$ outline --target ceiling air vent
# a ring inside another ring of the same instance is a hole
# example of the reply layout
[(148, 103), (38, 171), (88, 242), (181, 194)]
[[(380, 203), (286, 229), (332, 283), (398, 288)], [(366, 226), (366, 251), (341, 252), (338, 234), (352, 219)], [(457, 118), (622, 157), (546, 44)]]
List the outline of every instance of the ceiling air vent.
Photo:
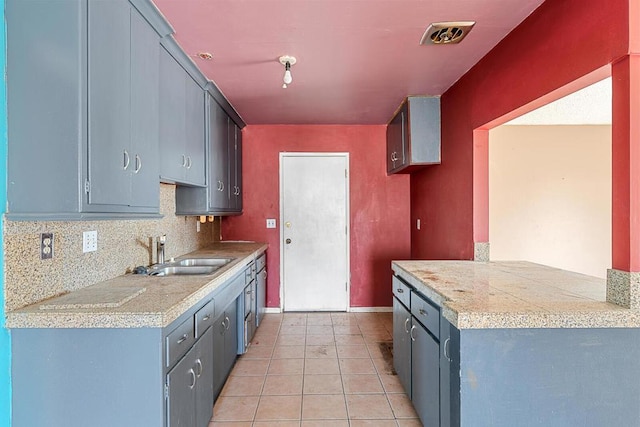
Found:
[(420, 42), (421, 45), (430, 44), (455, 44), (461, 42), (476, 23), (473, 21), (460, 21), (458, 22), (447, 22), (431, 23), (424, 33)]

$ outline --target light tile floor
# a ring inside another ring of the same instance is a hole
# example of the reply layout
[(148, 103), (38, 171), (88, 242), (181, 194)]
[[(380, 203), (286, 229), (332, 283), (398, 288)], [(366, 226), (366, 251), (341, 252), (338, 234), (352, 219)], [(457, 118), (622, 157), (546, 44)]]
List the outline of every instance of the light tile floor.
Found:
[(216, 403), (210, 427), (278, 426), (283, 427), (294, 426), (303, 427), (322, 426), (331, 427), (364, 426), (393, 427), (422, 426), (393, 369), (390, 350), (392, 341), (392, 313), (286, 313), (282, 314), (267, 314), (257, 332), (247, 353), (239, 358)]

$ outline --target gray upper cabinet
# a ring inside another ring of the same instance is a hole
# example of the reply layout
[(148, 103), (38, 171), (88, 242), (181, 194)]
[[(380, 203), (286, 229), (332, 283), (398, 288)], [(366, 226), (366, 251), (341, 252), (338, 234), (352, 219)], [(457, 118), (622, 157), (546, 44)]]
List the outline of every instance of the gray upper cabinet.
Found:
[(89, 69), (89, 177), (90, 189), (88, 201), (90, 205), (111, 205), (134, 206), (157, 211), (159, 204), (158, 167), (158, 119), (159, 37), (139, 13), (125, 1), (91, 1), (89, 5), (89, 47), (88, 51)]
[[(102, 1), (94, 0), (24, 1), (8, 0), (6, 4), (7, 22), (7, 69), (9, 156), (8, 216), (13, 219), (83, 219), (131, 216), (157, 216), (159, 210), (157, 141), (158, 123), (158, 59), (160, 35), (170, 33), (170, 28), (148, 0), (135, 0), (149, 14), (156, 14), (153, 27), (127, 0)], [(40, 88), (34, 101), (34, 85)]]
[(421, 166), (440, 163), (441, 159), (440, 151), (441, 131), (440, 98), (434, 97), (408, 97), (400, 106), (387, 126), (387, 173), (408, 173)]
[(208, 191), (209, 193), (208, 210), (219, 208), (227, 209), (229, 204), (229, 189), (231, 185), (229, 181), (229, 152), (228, 135), (229, 119), (227, 115), (218, 104), (209, 97), (209, 165), (209, 174), (210, 178)]
[(242, 210), (242, 142), (241, 129), (217, 102), (211, 94), (207, 91), (207, 161), (206, 165), (207, 187), (201, 188), (178, 186), (176, 193), (176, 213), (183, 215), (234, 215), (241, 214)]
[(241, 130), (233, 121), (229, 120), (229, 163), (230, 167), (229, 176), (231, 186), (229, 190), (230, 196), (230, 209), (234, 212), (242, 212), (242, 134)]
[(205, 178), (205, 105), (204, 90), (190, 75), (164, 46), (160, 52), (160, 177), (162, 181), (187, 185), (202, 186), (206, 185)]

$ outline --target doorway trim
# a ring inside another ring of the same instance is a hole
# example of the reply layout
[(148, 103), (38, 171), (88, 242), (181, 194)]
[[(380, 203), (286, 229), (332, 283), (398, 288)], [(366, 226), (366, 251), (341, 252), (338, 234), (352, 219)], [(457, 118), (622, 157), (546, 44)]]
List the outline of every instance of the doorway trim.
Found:
[(283, 177), (283, 161), (285, 157), (343, 157), (346, 161), (346, 186), (345, 191), (346, 205), (345, 209), (346, 221), (346, 265), (347, 269), (346, 302), (346, 313), (351, 311), (350, 299), (351, 281), (350, 255), (351, 249), (350, 229), (351, 227), (350, 204), (350, 161), (348, 152), (280, 152), (279, 157), (279, 247), (280, 265), (279, 280), (280, 311), (285, 313), (284, 300), (284, 249), (283, 245), (284, 239), (284, 212), (283, 208), (284, 202)]

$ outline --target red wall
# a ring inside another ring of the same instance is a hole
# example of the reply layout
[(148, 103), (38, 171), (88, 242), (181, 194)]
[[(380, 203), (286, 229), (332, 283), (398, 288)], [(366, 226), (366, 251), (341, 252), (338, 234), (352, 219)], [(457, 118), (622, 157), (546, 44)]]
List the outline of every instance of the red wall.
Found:
[(350, 169), (351, 295), (351, 307), (392, 306), (390, 261), (394, 259), (408, 259), (410, 255), (409, 188), (409, 175), (386, 176), (386, 126), (296, 125), (249, 125), (243, 131), (243, 202), (244, 212), (242, 216), (222, 218), (222, 240), (255, 240), (269, 243), (268, 262), (267, 307), (279, 307), (279, 272), (280, 262), (279, 229), (265, 229), (265, 218), (279, 218), (279, 152), (349, 152)]
[(473, 172), (473, 131), (496, 119), (626, 55), (628, 51), (629, 0), (564, 0), (545, 2), (530, 16), (442, 96), (442, 164), (411, 175), (411, 221), (420, 218), (424, 225), (420, 231), (412, 230), (412, 257), (424, 259), (472, 259), (474, 238)]

